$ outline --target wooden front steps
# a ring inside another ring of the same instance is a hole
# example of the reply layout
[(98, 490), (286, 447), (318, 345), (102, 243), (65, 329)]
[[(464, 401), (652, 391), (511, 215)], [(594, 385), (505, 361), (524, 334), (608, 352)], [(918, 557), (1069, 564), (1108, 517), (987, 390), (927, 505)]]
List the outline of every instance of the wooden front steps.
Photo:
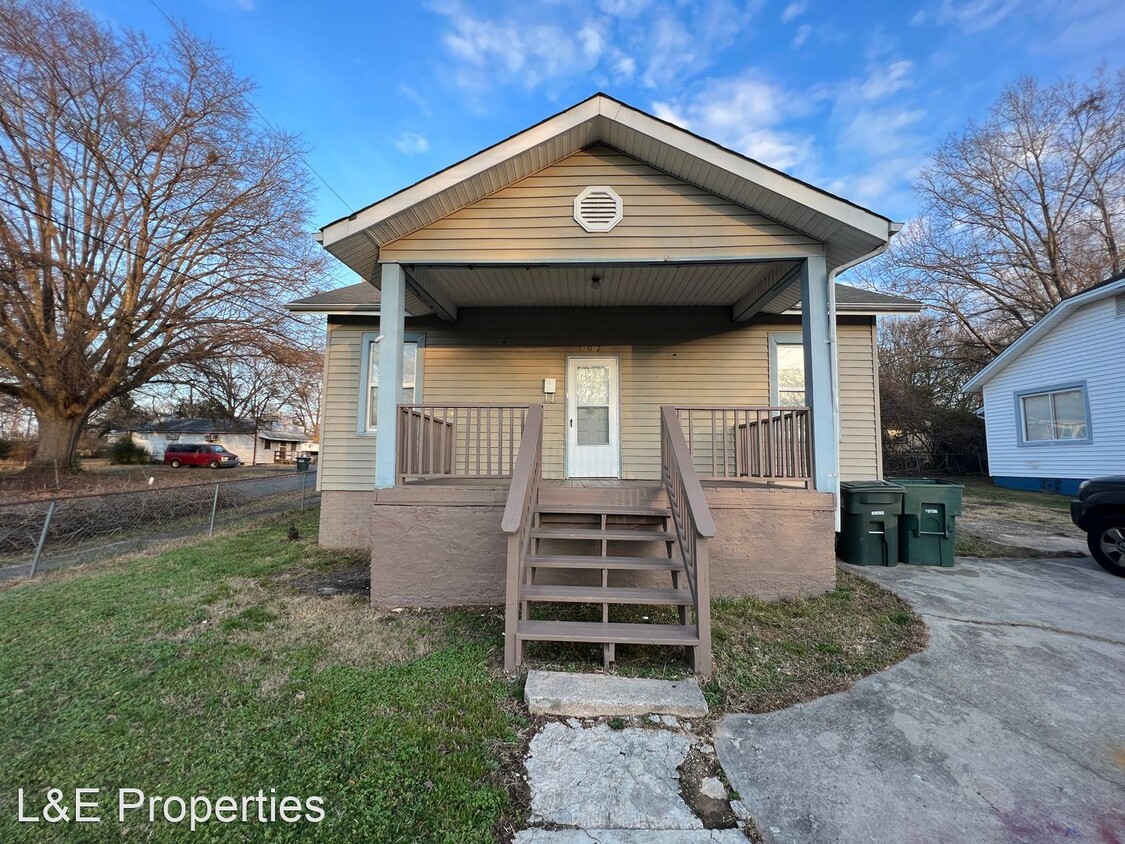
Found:
[[(691, 611), (694, 603), (681, 562), (676, 555), (676, 538), (663, 488), (642, 487), (631, 489), (569, 489), (562, 493), (542, 496), (534, 510), (528, 553), (524, 557), (519, 592), (520, 611), (515, 633), (517, 651), (528, 641), (602, 643), (605, 665), (613, 663), (615, 644), (645, 644), (693, 648), (701, 644)], [(678, 624), (610, 622), (610, 606), (677, 607)], [(601, 621), (579, 621), (532, 618), (533, 609), (546, 604), (577, 604), (601, 607)], [(646, 585), (611, 585), (611, 571), (615, 580), (640, 581)], [(600, 585), (589, 585), (591, 572), (601, 572)], [(562, 582), (570, 571), (582, 585)], [(649, 543), (660, 548), (660, 552), (638, 547), (638, 543)], [(552, 572), (550, 582), (543, 582), (539, 571)], [(631, 548), (645, 555), (629, 556), (621, 553)]]

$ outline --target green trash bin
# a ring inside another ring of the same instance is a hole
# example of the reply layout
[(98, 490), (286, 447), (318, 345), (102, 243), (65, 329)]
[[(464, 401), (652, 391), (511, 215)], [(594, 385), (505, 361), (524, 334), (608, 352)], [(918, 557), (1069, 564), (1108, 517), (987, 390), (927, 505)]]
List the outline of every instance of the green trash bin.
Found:
[(295, 459), (297, 472), (306, 472), (310, 469), (311, 458), (307, 456), (300, 456)]
[(962, 513), (963, 484), (931, 478), (896, 478), (891, 480), (904, 488), (903, 513), (899, 530), (900, 560), (908, 564), (951, 567), (954, 563), (956, 532), (956, 517)]
[(867, 481), (850, 481), (841, 483), (842, 513), (840, 548), (842, 558), (850, 564), (892, 566), (899, 562), (899, 523), (903, 505), (903, 487), (886, 481), (871, 480)]

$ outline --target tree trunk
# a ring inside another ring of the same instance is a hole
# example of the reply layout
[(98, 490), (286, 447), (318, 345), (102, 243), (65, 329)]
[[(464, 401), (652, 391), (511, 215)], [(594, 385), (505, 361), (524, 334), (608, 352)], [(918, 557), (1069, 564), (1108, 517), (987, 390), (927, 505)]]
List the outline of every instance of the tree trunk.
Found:
[(85, 421), (84, 417), (69, 416), (57, 411), (39, 411), (37, 415), (39, 431), (37, 451), (31, 464), (41, 466), (52, 466), (56, 464), (61, 468), (69, 468), (74, 464), (76, 447)]

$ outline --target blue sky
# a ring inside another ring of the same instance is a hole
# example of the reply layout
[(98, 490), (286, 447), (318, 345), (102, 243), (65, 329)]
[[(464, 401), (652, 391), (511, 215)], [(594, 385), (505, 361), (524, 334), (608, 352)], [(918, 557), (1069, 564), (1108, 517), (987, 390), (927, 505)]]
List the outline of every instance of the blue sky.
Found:
[[(771, 0), (688, 2), (680, 0), (554, 0), (515, 2), (345, 2), (337, 0), (156, 0), (167, 13), (218, 44), (239, 72), (257, 82), (256, 106), (273, 122), (302, 135), (311, 149), (307, 158), (352, 208), (358, 209), (601, 90), (893, 218), (906, 221), (916, 209), (908, 187), (937, 142), (985, 114), (1005, 85), (1024, 73), (1049, 81), (1068, 75), (1087, 76), (1102, 62), (1116, 68), (1125, 38), (1125, 4), (1119, 0), (928, 0), (918, 3)], [(148, 0), (83, 0), (99, 16), (164, 38), (171, 27)], [(351, 211), (320, 183), (315, 223), (316, 228)]]

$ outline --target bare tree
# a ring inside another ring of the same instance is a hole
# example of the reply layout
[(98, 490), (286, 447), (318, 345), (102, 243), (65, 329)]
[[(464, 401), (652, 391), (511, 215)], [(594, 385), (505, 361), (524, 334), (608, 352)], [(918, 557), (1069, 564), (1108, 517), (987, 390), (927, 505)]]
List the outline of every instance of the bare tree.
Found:
[(70, 463), (80, 430), (94, 410), (180, 365), (205, 361), (279, 332), (288, 318), (274, 303), (306, 289), (324, 266), (303, 226), (310, 209), (311, 188), (295, 137), (255, 123), (249, 112), (250, 82), (239, 78), (213, 46), (180, 30), (165, 45), (154, 45), (135, 32), (114, 30), (65, 0), (30, 3), (0, 0), (0, 390), (34, 409), (39, 425), (38, 462)]
[(922, 214), (896, 237), (888, 254), (863, 272), (865, 279), (923, 300), (958, 326), (969, 341), (992, 357), (1060, 301), (1125, 268), (1119, 243), (1125, 220), (1125, 70), (1112, 74), (1102, 71), (1086, 84), (1070, 80), (1046, 87), (1027, 77), (1005, 90), (987, 120), (942, 143), (916, 185)]
[(174, 372), (182, 395), (184, 385), (189, 383), (194, 403), (208, 409), (208, 414), (234, 420), (245, 419), (258, 422), (282, 416), (298, 417), (305, 423), (310, 389), (319, 394), (322, 357), (319, 352), (300, 344), (295, 339), (291, 344), (272, 343), (239, 349), (237, 353), (187, 364)]

